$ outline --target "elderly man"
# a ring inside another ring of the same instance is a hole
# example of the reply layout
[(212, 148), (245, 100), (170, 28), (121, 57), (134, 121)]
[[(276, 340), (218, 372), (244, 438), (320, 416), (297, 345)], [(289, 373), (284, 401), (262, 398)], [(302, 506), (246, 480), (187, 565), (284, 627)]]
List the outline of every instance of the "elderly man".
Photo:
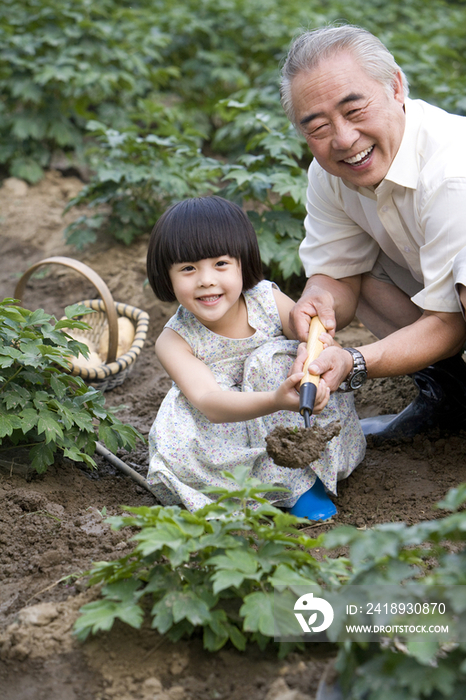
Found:
[(333, 332), (349, 323), (356, 315), (380, 340), (358, 348), (327, 348), (310, 367), (310, 372), (321, 374), (332, 390), (357, 388), (367, 378), (412, 374), (420, 395), (399, 415), (364, 419), (363, 430), (380, 440), (410, 437), (435, 427), (457, 430), (466, 425), (466, 366), (460, 354), (466, 337), (466, 326), (461, 312), (460, 295), (465, 296), (466, 266), (462, 246), (466, 244), (466, 118), (452, 115), (419, 100), (409, 100), (406, 78), (385, 46), (374, 36), (361, 28), (349, 26), (328, 27), (303, 34), (293, 45), (282, 70), (282, 104), (291, 121), (304, 136), (314, 157), (310, 167), (305, 226), (306, 235), (299, 252), (309, 281), (291, 316), (298, 338), (306, 339), (311, 316), (318, 314), (325, 327)]

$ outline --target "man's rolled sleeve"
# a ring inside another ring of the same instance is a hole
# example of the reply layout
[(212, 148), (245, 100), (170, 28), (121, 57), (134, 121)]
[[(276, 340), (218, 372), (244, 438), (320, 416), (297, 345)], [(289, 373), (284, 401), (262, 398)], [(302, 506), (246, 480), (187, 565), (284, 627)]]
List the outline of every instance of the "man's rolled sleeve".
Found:
[(421, 228), (424, 233), (425, 241), (420, 248), (420, 261), (424, 279), (424, 289), (412, 299), (422, 308), (434, 311), (457, 312), (460, 308), (455, 288), (454, 263), (458, 258), (457, 271), (461, 269), (461, 261), (464, 257), (463, 250), (466, 244), (466, 177), (447, 177), (428, 192), (422, 204), (420, 219)]

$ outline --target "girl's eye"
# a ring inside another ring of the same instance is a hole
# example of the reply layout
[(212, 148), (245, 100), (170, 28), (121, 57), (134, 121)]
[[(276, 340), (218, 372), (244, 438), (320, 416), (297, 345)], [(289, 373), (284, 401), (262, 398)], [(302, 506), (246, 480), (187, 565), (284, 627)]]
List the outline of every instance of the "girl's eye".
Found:
[(181, 271), (183, 271), (184, 273), (184, 271), (188, 272), (194, 270), (194, 266), (190, 265), (187, 265), (183, 267), (182, 266)]

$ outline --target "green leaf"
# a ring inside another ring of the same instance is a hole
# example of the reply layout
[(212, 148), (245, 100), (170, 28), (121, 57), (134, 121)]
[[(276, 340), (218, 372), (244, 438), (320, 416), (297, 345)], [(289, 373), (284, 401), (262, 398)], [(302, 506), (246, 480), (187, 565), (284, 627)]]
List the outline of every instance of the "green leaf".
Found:
[(266, 636), (273, 637), (274, 633), (273, 600), (273, 593), (255, 592), (248, 595), (244, 598), (244, 602), (239, 611), (241, 616), (244, 617), (244, 629), (253, 632), (257, 631)]
[(276, 587), (312, 587), (313, 591), (315, 587), (317, 588), (316, 593), (320, 592), (320, 587), (314, 579), (308, 575), (304, 575), (299, 571), (298, 571), (290, 565), (279, 564), (273, 574), (273, 575), (268, 578), (269, 583)]
[(60, 425), (56, 419), (56, 415), (50, 411), (46, 410), (42, 410), (39, 415), (37, 422), (37, 430), (39, 435), (45, 432), (45, 441), (47, 444), (63, 437), (63, 431)]
[(20, 348), (22, 353), (21, 364), (28, 365), (35, 368), (40, 367), (42, 359), (42, 355), (40, 351), (40, 342), (33, 340), (27, 340), (20, 343)]
[(447, 494), (446, 497), (437, 504), (438, 508), (448, 510), (455, 511), (459, 509), (461, 505), (466, 502), (466, 483), (462, 483), (456, 488), (450, 489)]
[(79, 317), (95, 313), (94, 310), (84, 305), (85, 304), (79, 304), (68, 305), (64, 310), (66, 318), (73, 321), (70, 323), (64, 320), (57, 322), (56, 328), (73, 328), (88, 329), (91, 327), (84, 322), (76, 321), (74, 317)]
[(45, 472), (48, 466), (54, 463), (54, 449), (52, 444), (46, 444), (43, 442), (31, 448), (29, 452), (32, 466), (39, 474)]
[(93, 424), (93, 418), (88, 410), (82, 409), (84, 410), (76, 411), (73, 414), (73, 419), (75, 423), (80, 429), (82, 431), (89, 432), (93, 432), (94, 427)]
[(74, 631), (80, 641), (84, 641), (91, 632), (95, 634), (100, 631), (109, 631), (117, 618), (136, 629), (140, 628), (143, 618), (143, 612), (135, 600), (135, 594), (140, 585), (137, 580), (125, 580), (104, 587), (103, 592), (106, 598), (84, 605), (80, 610), (81, 614), (74, 626)]
[(37, 425), (39, 414), (35, 409), (31, 408), (24, 408), (18, 415), (22, 422), (22, 430), (25, 435)]
[(153, 618), (152, 623), (152, 628), (156, 629), (160, 634), (164, 634), (173, 627), (174, 621), (172, 610), (171, 594), (169, 594), (163, 598), (152, 607), (151, 614)]
[(237, 571), (225, 570), (215, 571), (212, 577), (214, 594), (231, 587), (235, 588), (239, 588), (245, 579), (245, 574)]
[(112, 427), (102, 422), (99, 427), (99, 440), (104, 443), (110, 452), (116, 453), (119, 447), (117, 433), (112, 428)]
[(41, 180), (44, 175), (44, 171), (38, 162), (27, 158), (15, 158), (12, 162), (10, 172), (12, 176), (25, 180), (31, 184), (35, 184)]
[(18, 360), (21, 356), (21, 352), (17, 349), (13, 347), (9, 346), (2, 345), (1, 347), (0, 345), (0, 356), (2, 356), (6, 358), (7, 359)]
[(205, 601), (201, 598), (193, 591), (186, 590), (182, 592), (174, 593), (170, 596), (170, 602), (172, 606), (173, 618), (176, 623), (186, 618), (193, 626), (204, 625), (209, 621), (211, 616), (209, 608)]
[[(60, 379), (56, 374), (52, 374), (50, 381), (50, 386), (54, 393), (59, 399), (63, 399), (66, 395), (67, 391), (67, 384)], [(61, 402), (58, 402), (58, 406), (61, 410), (62, 407)]]
[(11, 435), (15, 429), (21, 429), (22, 425), (21, 421), (17, 416), (13, 415), (0, 414), (0, 438), (6, 437)]
[(236, 648), (240, 651), (244, 651), (246, 649), (247, 639), (235, 625), (231, 624), (228, 627), (229, 636), (231, 641)]
[(175, 551), (184, 543), (185, 539), (179, 528), (175, 525), (167, 523), (163, 523), (156, 527), (149, 527), (138, 533), (133, 537), (138, 543), (138, 549), (143, 556), (147, 556), (167, 547)]
[(438, 650), (439, 644), (433, 635), (431, 637), (421, 641), (416, 639), (408, 639), (406, 645), (409, 653), (418, 660), (421, 664), (426, 665), (433, 661)]
[(214, 556), (207, 561), (207, 564), (215, 566), (218, 569), (225, 569), (231, 571), (238, 571), (245, 574), (254, 574), (257, 570), (258, 564), (256, 555), (251, 552), (244, 550), (235, 549), (234, 551), (229, 551), (224, 555)]
[(203, 644), (204, 648), (211, 652), (219, 651), (225, 644), (229, 638), (229, 634), (226, 628), (221, 633), (215, 632), (210, 626), (204, 627), (203, 640)]
[(10, 383), (9, 387), (9, 391), (5, 399), (5, 405), (8, 410), (13, 410), (19, 408), (23, 408), (27, 404), (29, 397), (29, 392), (23, 387), (15, 383)]

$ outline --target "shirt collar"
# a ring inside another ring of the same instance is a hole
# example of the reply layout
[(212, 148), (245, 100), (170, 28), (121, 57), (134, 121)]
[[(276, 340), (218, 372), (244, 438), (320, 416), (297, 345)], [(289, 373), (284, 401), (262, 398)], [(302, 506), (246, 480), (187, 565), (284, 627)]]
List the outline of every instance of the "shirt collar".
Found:
[(418, 140), (419, 131), (421, 127), (422, 109), (419, 104), (408, 98), (405, 99), (405, 110), (406, 114), (405, 129), (400, 147), (384, 180), (411, 189), (416, 189), (419, 178), (419, 168), (416, 147)]

